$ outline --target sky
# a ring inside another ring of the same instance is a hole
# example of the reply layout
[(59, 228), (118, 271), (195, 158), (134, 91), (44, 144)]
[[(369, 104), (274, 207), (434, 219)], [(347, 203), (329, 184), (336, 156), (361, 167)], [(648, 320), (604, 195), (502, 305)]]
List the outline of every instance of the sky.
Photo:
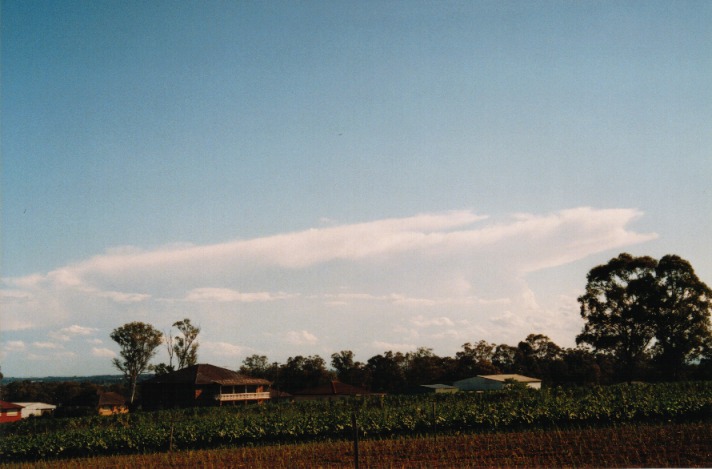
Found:
[[(0, 366), (5, 377), (62, 376), (117, 373), (110, 363), (120, 349), (109, 337), (112, 330), (132, 321), (144, 321), (165, 332), (184, 317), (201, 327), (199, 361), (235, 369), (252, 353), (283, 363), (290, 356), (321, 355), (352, 349), (360, 362), (387, 350), (406, 352), (427, 346), (441, 356), (452, 356), (467, 342), (517, 343), (533, 332), (547, 335), (560, 346), (572, 347), (583, 325), (576, 298), (584, 292), (587, 271), (622, 252), (657, 257), (674, 253), (689, 260), (704, 283), (712, 284), (712, 86), (712, 3), (705, 1), (301, 1), (1, 1), (1, 85)], [(167, 362), (163, 347), (152, 362)]]

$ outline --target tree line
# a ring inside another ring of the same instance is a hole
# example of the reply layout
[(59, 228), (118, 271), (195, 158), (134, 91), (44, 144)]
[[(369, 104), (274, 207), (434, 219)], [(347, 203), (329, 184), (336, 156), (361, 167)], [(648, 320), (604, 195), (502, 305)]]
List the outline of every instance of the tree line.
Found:
[[(623, 253), (604, 264), (592, 268), (588, 274), (585, 293), (578, 298), (580, 313), (585, 323), (582, 331), (576, 338), (577, 348), (562, 348), (542, 334), (531, 334), (515, 346), (484, 341), (464, 344), (454, 357), (441, 357), (434, 354), (432, 349), (425, 347), (406, 353), (389, 351), (373, 356), (365, 362), (355, 361), (353, 351), (345, 350), (332, 354), (330, 366), (318, 355), (289, 357), (285, 363), (270, 362), (266, 356), (257, 354), (247, 357), (240, 366), (240, 372), (272, 381), (275, 388), (289, 392), (324, 384), (334, 379), (380, 392), (400, 393), (422, 384), (447, 383), (480, 374), (513, 373), (534, 376), (551, 385), (607, 384), (621, 381), (701, 379), (712, 379), (712, 330), (710, 323), (712, 290), (698, 278), (689, 262), (675, 255), (666, 255), (659, 260), (646, 256), (637, 257)], [(188, 318), (173, 324), (179, 334), (162, 334), (149, 325), (142, 323), (130, 323), (114, 330), (110, 336), (121, 346), (121, 360), (114, 358), (114, 365), (125, 374), (130, 386), (132, 403), (138, 376), (148, 369), (162, 374), (174, 370), (173, 359), (177, 358), (177, 369), (196, 363), (199, 327), (193, 326)], [(148, 363), (162, 342), (166, 343), (170, 363), (152, 366)]]

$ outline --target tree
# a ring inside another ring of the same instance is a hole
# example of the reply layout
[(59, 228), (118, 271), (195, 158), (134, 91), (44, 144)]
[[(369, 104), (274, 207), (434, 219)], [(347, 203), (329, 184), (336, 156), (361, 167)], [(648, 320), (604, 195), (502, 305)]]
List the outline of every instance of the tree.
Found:
[(576, 338), (577, 344), (587, 344), (593, 347), (595, 351), (614, 355), (619, 362), (622, 379), (629, 380), (633, 378), (655, 335), (654, 317), (650, 298), (655, 285), (655, 274), (656, 260), (650, 257), (634, 257), (627, 253), (623, 253), (606, 264), (594, 267), (587, 275), (586, 293), (577, 299), (581, 305), (581, 315), (586, 322), (582, 332)]
[(370, 374), (372, 391), (394, 393), (403, 392), (407, 386), (405, 374), (405, 367), (406, 357), (400, 352), (387, 351), (382, 355), (377, 355), (370, 358), (367, 362), (366, 367)]
[(345, 350), (331, 355), (331, 364), (337, 375), (337, 379), (341, 382), (364, 387), (370, 385), (370, 373), (363, 363), (354, 360), (354, 355), (352, 351), (348, 350)]
[(652, 359), (666, 377), (678, 377), (686, 364), (703, 356), (711, 340), (710, 317), (712, 292), (695, 274), (689, 262), (674, 255), (664, 256), (659, 262), (650, 257), (634, 257), (629, 254), (623, 253), (606, 264), (592, 268), (587, 277), (586, 293), (579, 298), (582, 316), (586, 322), (583, 331), (576, 338), (577, 343), (590, 345), (598, 352), (612, 355), (618, 360), (621, 377), (630, 381), (645, 360)]
[(164, 363), (160, 363), (160, 364), (150, 366), (150, 371), (154, 371), (152, 372), (157, 376), (166, 375), (175, 371), (175, 369), (172, 365), (168, 365)]
[(329, 383), (333, 376), (326, 368), (326, 362), (318, 355), (305, 357), (301, 356), (289, 357), (286, 363), (280, 367), (277, 382), (277, 387), (288, 392), (293, 392)]
[(556, 379), (563, 367), (563, 352), (561, 348), (552, 341), (546, 335), (540, 334), (529, 334), (524, 341), (520, 342), (517, 347), (518, 351), (517, 357), (521, 364), (523, 374), (537, 377), (546, 382), (551, 382)]
[(182, 335), (173, 337), (173, 350), (178, 360), (178, 370), (193, 365), (197, 364), (197, 350), (199, 345), (196, 341), (198, 335), (200, 331), (200, 327), (193, 326), (188, 318), (175, 322), (172, 326), (177, 328)]
[(462, 379), (480, 375), (494, 374), (498, 371), (493, 362), (496, 348), (495, 344), (486, 342), (485, 340), (481, 340), (474, 345), (468, 342), (462, 345), (462, 351), (456, 352), (455, 358), (456, 362), (456, 371), (457, 379)]
[(434, 354), (432, 348), (422, 347), (418, 347), (415, 352), (408, 352), (405, 356), (405, 375), (408, 386), (413, 387), (426, 384), (432, 384), (438, 382), (444, 374), (441, 358)]
[(655, 324), (656, 324), (655, 343), (653, 350), (654, 360), (664, 375), (679, 378), (690, 361), (702, 358), (712, 336), (710, 325), (710, 312), (712, 308), (712, 290), (698, 278), (689, 262), (675, 255), (665, 255), (659, 262), (656, 268)]
[(151, 325), (141, 322), (131, 322), (113, 330), (110, 335), (111, 339), (118, 343), (121, 348), (120, 352), (121, 360), (114, 358), (113, 365), (124, 373), (128, 383), (130, 392), (130, 404), (134, 402), (137, 381), (140, 374), (148, 369), (150, 360), (156, 354), (156, 348), (162, 343), (162, 334)]
[(492, 363), (500, 373), (521, 373), (523, 372), (521, 364), (520, 353), (518, 348), (505, 344), (500, 344), (495, 347), (492, 358)]
[(162, 364), (158, 365), (163, 371), (167, 372), (171, 372), (175, 370), (173, 363), (174, 357), (175, 356), (174, 341), (172, 330), (169, 330), (167, 334), (164, 331), (164, 341), (169, 359), (168, 365)]
[[(607, 384), (608, 380), (604, 369), (599, 362), (596, 356), (590, 350), (580, 347), (567, 349), (562, 350), (562, 367), (552, 379), (553, 383), (559, 385), (563, 384), (594, 385)], [(605, 359), (609, 357), (599, 355), (605, 366)]]
[(277, 362), (269, 363), (267, 356), (254, 354), (245, 358), (242, 365), (239, 370), (242, 373), (252, 377), (265, 379), (273, 381), (277, 378), (279, 370), (279, 365)]

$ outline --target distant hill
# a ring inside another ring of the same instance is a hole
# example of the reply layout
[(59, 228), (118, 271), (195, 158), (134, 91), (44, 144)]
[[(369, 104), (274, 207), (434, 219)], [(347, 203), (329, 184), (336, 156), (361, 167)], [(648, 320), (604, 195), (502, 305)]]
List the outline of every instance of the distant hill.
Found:
[[(0, 380), (0, 384), (6, 385), (12, 382), (21, 381), (28, 381), (41, 383), (62, 382), (72, 382), (89, 383), (101, 385), (121, 384), (125, 381), (125, 377), (122, 375), (94, 375), (92, 376), (65, 376), (33, 377), (4, 377)], [(139, 381), (152, 377), (152, 374), (145, 374), (140, 377)]]

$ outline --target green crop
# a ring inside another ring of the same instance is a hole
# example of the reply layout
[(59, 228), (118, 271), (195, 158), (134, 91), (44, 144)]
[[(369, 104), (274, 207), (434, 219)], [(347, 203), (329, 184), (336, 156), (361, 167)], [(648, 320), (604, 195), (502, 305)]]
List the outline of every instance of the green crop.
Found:
[(502, 430), (537, 429), (612, 425), (629, 422), (656, 422), (706, 420), (712, 419), (712, 382), (641, 384), (583, 388), (561, 388), (420, 396), (387, 396), (383, 398), (322, 402), (318, 401), (244, 406), (140, 412), (112, 417), (95, 417), (32, 419), (3, 425), (0, 443), (0, 461), (41, 459), (90, 455), (144, 453), (177, 449), (196, 449), (238, 445), (347, 439), (352, 436), (351, 417), (355, 412), (360, 433), (366, 437), (386, 437), (409, 434), (492, 432)]

